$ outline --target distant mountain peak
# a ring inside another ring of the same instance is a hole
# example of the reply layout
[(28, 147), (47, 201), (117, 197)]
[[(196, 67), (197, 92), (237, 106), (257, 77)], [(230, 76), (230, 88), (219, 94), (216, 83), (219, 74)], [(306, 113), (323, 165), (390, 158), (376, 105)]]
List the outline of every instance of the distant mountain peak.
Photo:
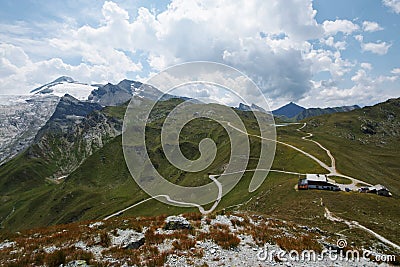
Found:
[(271, 112), (275, 115), (282, 116), (284, 116), (288, 118), (292, 118), (299, 114), (300, 113), (305, 110), (305, 108), (294, 103), (295, 102), (291, 102)]
[(50, 83), (56, 83), (65, 82), (72, 83), (76, 81), (72, 78), (67, 76), (60, 76), (60, 77), (56, 79), (52, 82)]
[(34, 93), (39, 91), (43, 89), (49, 88), (55, 85), (65, 82), (69, 83), (73, 83), (77, 82), (72, 78), (67, 76), (61, 76), (59, 77), (53, 81), (49, 83), (47, 83), (41, 86), (30, 91), (30, 93)]
[(51, 82), (41, 86), (31, 91), (30, 93), (37, 96), (49, 96), (51, 95), (61, 97), (67, 94), (71, 95), (79, 100), (87, 100), (88, 97), (93, 89), (97, 88), (97, 87), (75, 81), (73, 78), (66, 76), (61, 76)]

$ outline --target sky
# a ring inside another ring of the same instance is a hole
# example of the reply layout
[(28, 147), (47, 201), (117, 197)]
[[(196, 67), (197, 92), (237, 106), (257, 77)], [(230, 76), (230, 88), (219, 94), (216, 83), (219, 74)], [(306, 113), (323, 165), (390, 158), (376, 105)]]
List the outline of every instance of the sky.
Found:
[[(126, 78), (145, 82), (148, 78), (168, 67), (189, 61), (211, 61), (226, 64), (243, 72), (257, 84), (273, 109), (291, 101), (306, 107), (328, 107), (358, 104), (362, 106), (375, 104), (400, 95), (400, 0), (284, 0), (218, 0), (190, 0), (154, 1), (132, 0), (117, 1), (83, 0), (56, 1), (48, 0), (0, 0), (0, 94), (23, 94), (64, 74), (84, 83), (116, 83)], [(259, 96), (249, 94), (247, 98), (257, 104)]]

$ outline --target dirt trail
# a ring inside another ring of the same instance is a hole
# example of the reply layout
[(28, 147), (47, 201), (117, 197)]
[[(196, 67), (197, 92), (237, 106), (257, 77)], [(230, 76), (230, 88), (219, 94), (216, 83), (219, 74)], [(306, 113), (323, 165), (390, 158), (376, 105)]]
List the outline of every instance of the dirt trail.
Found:
[[(330, 172), (327, 176), (336, 176), (346, 178), (352, 181), (352, 183), (350, 184), (345, 185), (343, 184), (339, 184), (339, 186), (343, 191), (346, 187), (354, 191), (358, 190), (359, 186), (357, 186), (358, 183), (367, 184), (365, 185), (371, 186), (373, 186), (372, 185), (364, 181), (339, 173), (336, 168), (336, 161), (332, 154), (330, 150), (325, 147), (318, 142), (314, 140), (308, 139), (314, 136), (313, 135), (312, 133), (304, 133), (307, 135), (301, 138), (304, 140), (308, 140), (307, 141), (315, 143), (317, 145), (326, 152), (329, 157), (331, 161)], [(297, 129), (296, 130), (300, 132), (307, 124), (305, 123), (304, 122), (303, 126)]]
[(351, 221), (341, 218), (334, 214), (326, 207), (325, 208), (325, 215), (324, 213), (325, 218), (333, 222), (339, 222), (344, 223), (350, 227), (351, 228), (358, 228), (365, 231), (369, 233), (375, 237), (382, 242), (400, 251), (400, 246), (394, 243), (382, 236), (370, 229), (360, 224), (359, 222), (355, 221)]

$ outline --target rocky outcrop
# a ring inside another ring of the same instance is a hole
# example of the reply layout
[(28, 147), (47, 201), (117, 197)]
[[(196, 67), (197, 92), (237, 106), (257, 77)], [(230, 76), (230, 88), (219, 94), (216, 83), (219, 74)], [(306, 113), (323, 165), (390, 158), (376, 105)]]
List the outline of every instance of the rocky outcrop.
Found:
[(192, 228), (192, 227), (189, 221), (185, 218), (181, 216), (170, 216), (166, 218), (165, 223), (164, 229), (167, 230), (190, 229)]
[(54, 162), (58, 170), (54, 173), (52, 178), (56, 178), (70, 173), (74, 170), (88, 157), (117, 135), (121, 134), (122, 128), (122, 121), (116, 118), (108, 116), (102, 111), (102, 107), (99, 104), (79, 101), (68, 95), (62, 97), (52, 116), (43, 128), (36, 134), (34, 145), (28, 149), (30, 157), (35, 157), (44, 159), (49, 162)]
[(117, 235), (112, 237), (112, 244), (113, 246), (117, 246), (126, 249), (137, 249), (142, 246), (145, 242), (145, 238), (143, 233), (140, 233), (130, 229), (125, 230), (117, 229), (116, 234)]
[[(98, 87), (97, 89), (92, 91), (91, 95), (88, 97), (89, 101), (101, 104), (103, 106), (117, 106), (127, 102), (134, 96), (141, 98), (144, 98), (152, 100), (167, 100), (172, 98), (176, 98), (176, 96), (165, 94), (156, 88), (150, 85), (144, 84), (140, 82), (128, 80), (125, 79), (117, 84), (116, 85), (109, 83), (103, 86)], [(188, 99), (187, 97), (182, 99)]]

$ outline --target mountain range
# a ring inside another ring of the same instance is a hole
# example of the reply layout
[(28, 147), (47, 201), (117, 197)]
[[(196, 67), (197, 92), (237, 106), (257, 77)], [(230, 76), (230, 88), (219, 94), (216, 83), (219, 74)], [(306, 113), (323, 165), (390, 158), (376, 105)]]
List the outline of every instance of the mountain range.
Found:
[(163, 100), (175, 97), (164, 93), (153, 87), (136, 81), (124, 80), (115, 85), (110, 83), (103, 85), (91, 85), (80, 83), (70, 77), (62, 76), (49, 83), (32, 90), (29, 95), (16, 96), (12, 95), (8, 96), (0, 96), (0, 124), (3, 130), (0, 133), (0, 163), (3, 163), (24, 150), (33, 142), (34, 138), (38, 132), (52, 116), (59, 116), (70, 109), (63, 110), (61, 106), (56, 109), (57, 104), (66, 96), (64, 100), (69, 99), (76, 102), (76, 100), (82, 101), (81, 106), (76, 108), (75, 113), (71, 114), (63, 114), (66, 116), (74, 116), (78, 120), (85, 111), (80, 109), (89, 105), (85, 103), (93, 103), (98, 105), (98, 107), (107, 106), (117, 106), (129, 101), (133, 96), (155, 100), (162, 96)]
[(272, 111), (273, 114), (279, 118), (286, 121), (300, 121), (307, 118), (317, 116), (339, 112), (346, 112), (361, 108), (357, 105), (347, 106), (336, 107), (330, 108), (305, 108), (298, 105), (292, 102), (291, 102), (277, 109)]
[[(0, 163), (3, 163), (27, 148), (33, 141), (35, 136), (40, 129), (49, 120), (51, 115), (55, 112), (57, 104), (64, 95), (68, 95), (80, 101), (98, 104), (102, 106), (117, 106), (127, 102), (134, 96), (154, 100), (159, 99), (162, 95), (162, 100), (165, 100), (178, 97), (168, 94), (164, 95), (161, 91), (149, 85), (145, 85), (140, 82), (128, 80), (124, 80), (116, 84), (108, 83), (104, 85), (92, 85), (76, 82), (72, 77), (62, 76), (53, 81), (37, 88), (32, 90), (29, 95), (17, 96), (0, 96), (0, 108), (3, 112), (0, 113), (0, 124), (4, 130), (0, 134)], [(278, 118), (285, 121), (296, 121), (315, 116), (337, 112), (343, 112), (358, 108), (358, 106), (330, 108), (323, 109), (317, 108), (305, 109), (292, 102), (272, 112)], [(266, 112), (264, 109), (254, 104), (248, 105), (240, 103), (237, 110), (246, 111), (255, 111)], [(80, 114), (74, 114), (78, 120)], [(182, 99), (190, 99), (185, 97), (179, 97)], [(57, 111), (62, 113), (59, 108)]]

